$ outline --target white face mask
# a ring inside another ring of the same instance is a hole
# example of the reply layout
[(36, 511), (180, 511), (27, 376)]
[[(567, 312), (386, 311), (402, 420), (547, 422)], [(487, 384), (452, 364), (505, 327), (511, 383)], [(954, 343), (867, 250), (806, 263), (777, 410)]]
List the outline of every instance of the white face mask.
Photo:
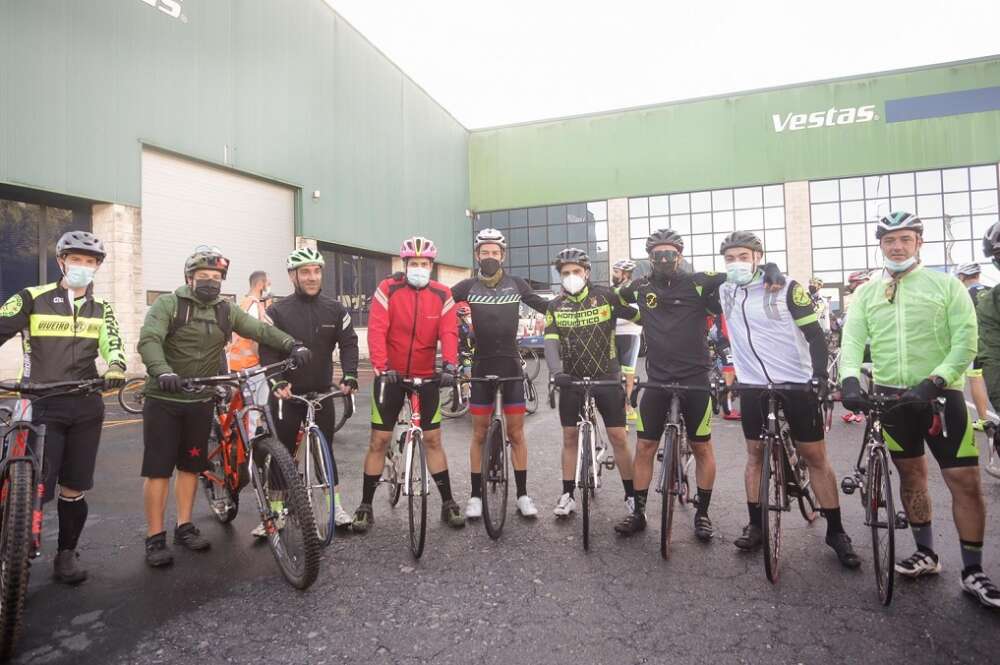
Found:
[(272, 294), (271, 290), (269, 289), (265, 289), (261, 291), (260, 295), (259, 300), (263, 301), (271, 298)]
[(562, 278), (562, 285), (564, 290), (571, 295), (577, 295), (586, 285), (586, 280), (580, 276), (573, 273)]
[(423, 288), (429, 283), (431, 271), (429, 268), (413, 267), (408, 267), (406, 273), (407, 282), (412, 286), (416, 288)]
[(755, 272), (753, 264), (749, 262), (731, 262), (726, 265), (727, 280), (740, 285), (745, 285), (751, 281)]
[(884, 266), (888, 271), (896, 273), (905, 271), (912, 267), (917, 261), (916, 255), (915, 255), (905, 260), (897, 262), (887, 257), (884, 257)]

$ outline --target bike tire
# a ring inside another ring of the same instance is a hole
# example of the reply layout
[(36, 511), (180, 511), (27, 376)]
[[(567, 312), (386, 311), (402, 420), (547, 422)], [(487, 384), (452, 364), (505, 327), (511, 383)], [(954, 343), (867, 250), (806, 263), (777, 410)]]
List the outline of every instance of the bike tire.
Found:
[(422, 432), (416, 431), (411, 439), (412, 455), (410, 463), (410, 482), (408, 502), (409, 539), (412, 556), (417, 559), (421, 557), (424, 550), (426, 539), (427, 515), (427, 495), (429, 491), (430, 481), (426, 482), (427, 488), (425, 492), (425, 481), (428, 472), (426, 458), (426, 453), (422, 439)]
[(117, 398), (120, 405), (126, 412), (133, 414), (142, 414), (145, 395), (143, 390), (146, 380), (145, 378), (136, 378), (126, 382), (117, 392)]
[[(800, 467), (797, 472), (793, 477), (798, 486), (798, 495), (797, 500), (800, 513), (807, 523), (812, 524), (819, 516), (818, 503), (810, 481), (810, 470), (803, 462), (800, 456), (799, 461)], [(789, 437), (786, 442), (789, 445), (795, 445), (790, 443), (790, 435), (784, 431), (784, 436)]]
[(992, 440), (988, 440), (988, 449), (987, 462), (982, 469), (990, 476), (1000, 479), (1000, 432)]
[(270, 509), (270, 500), (280, 498), (284, 504), (284, 523), (282, 528), (269, 529), (267, 540), (283, 576), (293, 587), (303, 590), (311, 586), (318, 576), (321, 546), (307, 492), (292, 456), (280, 441), (269, 436), (254, 441), (255, 459), (259, 457), (260, 481), (264, 494), (265, 514), (261, 516), (265, 524), (273, 523), (275, 519)]
[(692, 488), (690, 471), (693, 466), (693, 452), (685, 435), (681, 440), (680, 453), (680, 473), (678, 488), (678, 501), (682, 506), (692, 502), (695, 497)]
[(32, 545), (33, 489), (33, 466), (28, 460), (20, 460), (10, 464), (3, 479), (6, 492), (6, 500), (2, 507), (3, 522), (0, 531), (0, 660), (5, 661), (12, 656), (22, 629), (24, 605), (30, 571), (30, 557)]
[(481, 474), (481, 489), (483, 517), (484, 526), (490, 538), (495, 540), (500, 537), (506, 520), (509, 491), (509, 476), (507, 448), (503, 436), (502, 426), (499, 420), (493, 420), (490, 424), (482, 451)]
[(591, 458), (591, 439), (594, 435), (589, 426), (583, 426), (578, 441), (580, 448), (580, 473), (583, 481), (578, 484), (581, 494), (582, 540), (584, 550), (589, 552), (590, 542), (590, 515), (592, 499), (592, 479), (593, 473), (592, 468), (593, 462)]
[(230, 487), (229, 479), (223, 457), (226, 452), (219, 444), (219, 426), (217, 420), (213, 420), (210, 436), (207, 446), (209, 453), (207, 457), (209, 468), (199, 476), (207, 502), (212, 513), (221, 524), (228, 524), (237, 516), (239, 508), (239, 494)]
[(891, 603), (894, 586), (895, 573), (894, 569), (895, 561), (894, 541), (895, 529), (895, 515), (891, 479), (885, 451), (875, 447), (869, 455), (866, 482), (868, 486), (866, 492), (867, 497), (866, 514), (871, 528), (873, 552), (873, 565), (880, 602), (886, 607)]
[(538, 409), (539, 404), (538, 395), (532, 380), (526, 377), (524, 381), (525, 405), (526, 411), (529, 414), (534, 414)]
[[(439, 402), (442, 416), (449, 418), (458, 418), (463, 416), (469, 411), (469, 402), (462, 387), (462, 382), (455, 385), (440, 388)], [(458, 391), (459, 399), (457, 408), (454, 408), (454, 401), (455, 391)]]
[[(394, 455), (396, 459), (391, 464), (391, 470), (386, 479), (389, 485), (389, 501), (390, 507), (395, 507), (398, 503), (402, 494), (402, 482), (399, 477), (399, 469), (398, 465), (402, 462), (403, 441), (405, 438), (405, 433), (401, 433), (396, 441), (390, 441), (390, 447), (395, 447)], [(390, 468), (388, 464), (386, 468)]]
[(776, 584), (779, 574), (781, 535), (781, 515), (783, 508), (781, 498), (785, 480), (785, 463), (780, 442), (772, 440), (765, 440), (759, 494), (762, 519), (762, 534), (765, 572), (769, 581)]
[(540, 358), (533, 350), (521, 348), (519, 352), (522, 360), (524, 374), (530, 381), (534, 381), (540, 372), (541, 362)]
[(665, 560), (669, 559), (673, 519), (677, 498), (677, 462), (675, 457), (677, 453), (676, 432), (670, 427), (664, 434), (663, 457), (661, 464), (661, 502), (660, 549), (661, 557)]
[(333, 457), (329, 446), (319, 427), (313, 427), (306, 433), (307, 453), (311, 458), (313, 477), (308, 479), (307, 494), (313, 513), (317, 529), (317, 535), (323, 547), (327, 547), (332, 541), (335, 531), (335, 487), (333, 475)]

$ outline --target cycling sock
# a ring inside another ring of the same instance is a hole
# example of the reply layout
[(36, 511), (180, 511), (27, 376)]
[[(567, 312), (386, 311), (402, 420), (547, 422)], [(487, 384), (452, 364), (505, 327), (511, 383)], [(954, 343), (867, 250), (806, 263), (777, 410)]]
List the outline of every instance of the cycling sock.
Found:
[(645, 513), (648, 494), (648, 489), (644, 490), (634, 490), (635, 502), (635, 512), (641, 514)]
[(841, 518), (841, 509), (839, 508), (823, 509), (820, 511), (826, 520), (827, 524), (827, 538), (844, 531)]
[(376, 475), (363, 474), (363, 490), (361, 503), (370, 505), (373, 501), (374, 495), (380, 478), (380, 474)]
[(747, 504), (750, 524), (758, 527), (758, 528), (762, 527), (762, 518), (761, 507), (759, 503), (754, 503), (748, 502)]
[(917, 523), (911, 522), (911, 529), (916, 544), (919, 551), (923, 551), (929, 553), (934, 553), (934, 543), (931, 522), (921, 523)]
[(562, 494), (569, 494), (570, 498), (574, 496), (575, 484), (575, 480), (562, 480)]
[(88, 506), (83, 494), (72, 498), (64, 497), (60, 493), (58, 503), (58, 517), (59, 521), (58, 540), (58, 550), (75, 550), (86, 521), (88, 513)]
[(963, 578), (971, 572), (977, 572), (981, 571), (983, 543), (963, 540), (960, 539), (961, 551), (961, 555), (964, 568), (962, 574)]
[(335, 492), (334, 497), (334, 505), (336, 506), (340, 506), (341, 504), (341, 496), (340, 492)]
[(712, 493), (712, 489), (703, 489), (699, 486), (697, 489), (697, 499), (698, 501), (696, 513), (698, 515), (707, 516), (708, 510), (710, 504)]
[(431, 475), (438, 488), (441, 498), (443, 504), (453, 500), (448, 470), (446, 469), (438, 473)]
[(470, 497), (475, 498), (481, 498), (482, 490), (481, 478), (483, 474), (473, 472), (470, 473), (471, 479), (471, 484)]
[(526, 486), (526, 482), (527, 470), (514, 470), (514, 474), (516, 489), (516, 498), (527, 495)]
[(626, 499), (635, 497), (634, 483), (632, 479), (622, 479)]

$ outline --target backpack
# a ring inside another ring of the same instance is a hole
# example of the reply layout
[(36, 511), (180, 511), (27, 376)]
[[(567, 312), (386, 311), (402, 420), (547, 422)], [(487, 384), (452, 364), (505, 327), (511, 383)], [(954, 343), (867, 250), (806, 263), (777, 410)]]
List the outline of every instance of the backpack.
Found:
[[(170, 337), (191, 320), (191, 304), (188, 299), (178, 297), (176, 309), (173, 317), (168, 328), (167, 337)], [(214, 307), (216, 321), (218, 326), (223, 333), (225, 339), (230, 340), (233, 330), (230, 315), (230, 311), (231, 303), (225, 299), (221, 299)]]

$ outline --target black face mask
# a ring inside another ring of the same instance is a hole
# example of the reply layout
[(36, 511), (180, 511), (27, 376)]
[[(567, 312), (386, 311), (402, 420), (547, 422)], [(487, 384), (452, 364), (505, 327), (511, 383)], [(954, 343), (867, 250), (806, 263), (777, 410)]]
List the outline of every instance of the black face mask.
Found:
[(493, 277), (500, 269), (501, 265), (500, 261), (494, 258), (488, 258), (480, 260), (480, 271), (484, 277)]
[(809, 286), (809, 293), (813, 295), (814, 295), (818, 292), (818, 288), (814, 286)]
[(654, 276), (661, 278), (668, 278), (676, 272), (679, 261), (679, 253), (671, 250), (654, 251), (651, 256), (651, 263)]
[(219, 296), (221, 291), (221, 281), (210, 279), (194, 280), (194, 292), (197, 298), (203, 302), (210, 302)]
[(612, 285), (617, 287), (617, 286), (621, 285), (624, 281), (624, 279), (622, 278), (613, 277), (612, 280)]

